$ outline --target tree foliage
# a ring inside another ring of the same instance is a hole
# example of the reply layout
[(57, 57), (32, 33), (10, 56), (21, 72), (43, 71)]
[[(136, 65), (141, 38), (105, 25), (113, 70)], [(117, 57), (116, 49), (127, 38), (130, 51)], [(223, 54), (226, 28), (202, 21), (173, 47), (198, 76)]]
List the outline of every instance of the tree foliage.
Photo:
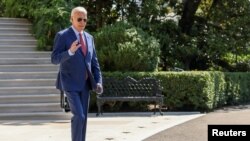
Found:
[(157, 69), (159, 60), (160, 48), (158, 40), (151, 36), (150, 36), (145, 32), (139, 28), (137, 28), (132, 25), (128, 23), (118, 22), (113, 25), (105, 26), (99, 30), (95, 36), (97, 40), (95, 40), (99, 58), (102, 70), (107, 71), (153, 71)]
[(108, 25), (112, 25), (119, 21), (126, 21), (141, 29), (146, 33), (153, 36), (159, 40), (161, 52), (160, 57), (160, 66), (159, 70), (168, 70), (169, 68), (178, 67), (188, 70), (211, 70), (234, 71), (249, 71), (250, 63), (249, 50), (250, 42), (249, 26), (250, 24), (250, 0), (46, 0), (42, 1), (30, 0), (2, 0), (0, 7), (5, 7), (4, 15), (15, 17), (22, 17), (29, 18), (34, 24), (34, 28), (33, 32), (37, 38), (39, 43), (40, 50), (50, 50), (52, 45), (54, 36), (57, 31), (69, 25), (69, 17), (71, 8), (77, 6), (82, 5), (87, 8), (89, 20), (86, 28), (91, 32), (98, 32), (98, 29)]

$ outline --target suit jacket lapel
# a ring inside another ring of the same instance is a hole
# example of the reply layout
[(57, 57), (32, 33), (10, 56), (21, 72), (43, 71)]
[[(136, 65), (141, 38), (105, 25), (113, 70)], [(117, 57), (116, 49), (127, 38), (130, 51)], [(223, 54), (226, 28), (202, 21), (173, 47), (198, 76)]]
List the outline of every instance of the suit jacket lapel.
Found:
[(71, 26), (69, 29), (71, 38), (75, 41), (76, 39), (77, 41), (77, 38), (74, 31), (73, 30)]

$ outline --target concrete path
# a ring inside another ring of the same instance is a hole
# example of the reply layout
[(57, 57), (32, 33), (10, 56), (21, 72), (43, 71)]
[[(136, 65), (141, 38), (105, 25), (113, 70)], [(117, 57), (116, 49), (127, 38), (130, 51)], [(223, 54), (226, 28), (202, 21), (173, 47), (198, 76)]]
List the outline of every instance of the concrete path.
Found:
[[(208, 139), (208, 125), (214, 124), (217, 125), (250, 125), (250, 105), (241, 105), (239, 106), (235, 106), (225, 107), (214, 111), (198, 118), (196, 118), (186, 122), (165, 130), (154, 135), (142, 141), (207, 141)], [(237, 138), (233, 139), (237, 141)], [(224, 140), (223, 138), (220, 140)]]
[[(172, 127), (204, 115), (197, 112), (165, 112), (163, 116), (158, 115), (154, 115), (150, 112), (151, 113), (106, 113), (101, 117), (95, 117), (95, 114), (89, 114), (88, 122), (87, 137), (87, 141), (140, 141), (145, 139), (157, 133)], [(4, 120), (0, 122), (0, 141), (71, 141), (70, 132), (70, 120), (59, 120), (55, 121), (47, 120), (46, 121), (34, 120), (33, 121), (27, 120), (13, 121), (15, 120)]]

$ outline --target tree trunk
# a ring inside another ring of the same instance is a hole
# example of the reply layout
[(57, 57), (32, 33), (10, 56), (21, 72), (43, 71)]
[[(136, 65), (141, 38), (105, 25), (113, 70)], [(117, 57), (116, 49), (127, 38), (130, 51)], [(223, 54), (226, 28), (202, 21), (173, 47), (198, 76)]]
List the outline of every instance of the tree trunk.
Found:
[(180, 22), (179, 26), (180, 26), (182, 33), (190, 34), (191, 29), (194, 22), (194, 20), (195, 14), (199, 5), (201, 1), (202, 0), (185, 0), (184, 3), (184, 7), (182, 16)]

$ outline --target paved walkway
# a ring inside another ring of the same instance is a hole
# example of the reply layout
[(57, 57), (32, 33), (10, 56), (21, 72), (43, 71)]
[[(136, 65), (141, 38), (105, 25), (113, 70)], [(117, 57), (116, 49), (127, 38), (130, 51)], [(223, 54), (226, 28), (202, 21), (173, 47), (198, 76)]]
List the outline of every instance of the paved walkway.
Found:
[[(145, 139), (157, 133), (167, 129), (174, 126), (181, 124), (204, 115), (197, 112), (165, 112), (163, 116), (158, 115), (154, 115), (150, 112), (151, 113), (105, 113), (105, 115), (101, 117), (95, 117), (95, 114), (89, 114), (88, 122), (87, 137), (87, 141), (140, 141)], [(32, 121), (26, 120), (19, 121), (9, 120), (0, 121), (0, 141), (70, 141), (70, 120), (50, 121), (51, 120), (44, 121), (36, 120)]]
[(204, 116), (199, 117), (173, 127), (169, 129), (167, 129), (152, 136), (142, 141), (207, 141), (208, 139), (208, 125), (211, 124), (217, 124), (221, 125), (222, 124), (229, 125), (234, 124), (239, 125), (250, 125), (250, 105), (239, 105), (241, 106), (237, 106), (225, 107), (223, 108), (207, 114)]

